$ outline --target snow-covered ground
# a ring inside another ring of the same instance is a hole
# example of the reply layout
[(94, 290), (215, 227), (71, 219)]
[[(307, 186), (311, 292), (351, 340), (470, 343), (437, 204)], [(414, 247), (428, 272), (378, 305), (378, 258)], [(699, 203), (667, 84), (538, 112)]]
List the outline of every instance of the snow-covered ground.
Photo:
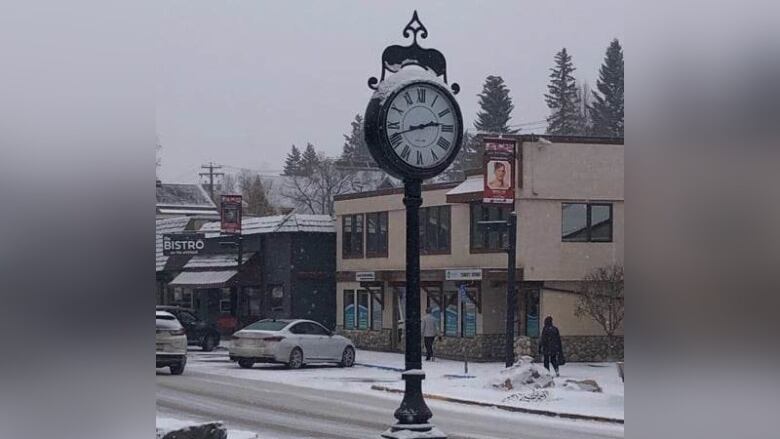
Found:
[[(503, 363), (468, 363), (468, 374), (473, 378), (459, 378), (452, 375), (465, 375), (463, 361), (437, 360), (433, 362), (423, 362), (423, 369), (427, 375), (422, 387), (425, 393), (452, 398), (562, 413), (624, 419), (624, 387), (614, 363), (569, 363), (560, 368), (561, 376), (552, 378), (554, 386), (537, 389), (526, 387), (509, 390), (493, 387), (506, 379)], [(299, 386), (363, 393), (380, 393), (370, 387), (376, 385), (402, 390), (404, 385), (399, 372), (388, 368), (403, 369), (404, 361), (403, 354), (358, 350), (356, 357), (357, 364), (354, 368), (343, 369), (329, 365), (307, 367), (300, 370), (288, 370), (280, 365), (255, 365), (253, 369), (242, 369), (227, 359), (226, 351), (218, 351), (210, 353), (190, 352), (197, 355), (197, 360), (188, 362), (188, 369), (227, 375), (245, 379), (279, 382)], [(594, 380), (603, 391), (596, 393), (577, 389), (576, 386), (565, 385), (567, 380)], [(533, 364), (543, 376), (546, 372), (540, 364)]]

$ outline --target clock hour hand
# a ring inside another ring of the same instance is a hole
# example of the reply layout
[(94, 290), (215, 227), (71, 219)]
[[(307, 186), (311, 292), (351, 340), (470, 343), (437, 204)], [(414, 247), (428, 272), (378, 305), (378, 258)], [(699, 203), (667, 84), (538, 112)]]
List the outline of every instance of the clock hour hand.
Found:
[(441, 125), (437, 122), (433, 122), (433, 121), (428, 123), (417, 125), (411, 125), (408, 129), (404, 131), (400, 131), (399, 134), (401, 134), (420, 129), (423, 129), (432, 126), (436, 126)]

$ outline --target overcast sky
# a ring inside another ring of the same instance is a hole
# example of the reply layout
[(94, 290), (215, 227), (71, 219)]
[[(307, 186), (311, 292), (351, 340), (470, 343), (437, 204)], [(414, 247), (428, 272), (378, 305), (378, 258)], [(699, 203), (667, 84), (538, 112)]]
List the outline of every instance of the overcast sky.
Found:
[(624, 39), (624, 7), (621, 1), (414, 1), (241, 1), (185, 0), (167, 2), (161, 33), (157, 98), (157, 119), (162, 165), (158, 175), (165, 182), (195, 182), (201, 164), (211, 161), (224, 165), (229, 172), (241, 168), (278, 173), (291, 145), (305, 146), (308, 141), (329, 155), (339, 155), (351, 121), (358, 112), (362, 115), (372, 92), (365, 83), (370, 76), (380, 76), (380, 54), (388, 44), (408, 44), (401, 34), (415, 7), (430, 36), (419, 44), (441, 50), (448, 61), (448, 80), (461, 84), (459, 99), (466, 127), (471, 129), (478, 108), (477, 96), (487, 75), (501, 75), (510, 89), (515, 106), (510, 124), (521, 124), (543, 120), (549, 112), (543, 99), (554, 54), (564, 46), (572, 54), (578, 81), (586, 81), (593, 87), (607, 46), (612, 38)]

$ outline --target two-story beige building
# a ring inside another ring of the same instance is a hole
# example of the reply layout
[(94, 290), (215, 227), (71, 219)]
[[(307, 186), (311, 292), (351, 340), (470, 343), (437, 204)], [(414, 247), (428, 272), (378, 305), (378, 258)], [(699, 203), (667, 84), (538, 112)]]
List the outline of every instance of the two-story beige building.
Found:
[[(565, 353), (570, 361), (604, 359), (607, 349), (603, 331), (591, 318), (574, 316), (579, 282), (591, 269), (610, 264), (623, 264), (624, 210), (623, 177), (624, 149), (622, 139), (521, 135), (517, 139), (517, 162), (515, 208), (517, 215), (517, 270), (516, 349), (519, 354), (533, 353), (544, 316), (552, 315), (563, 336)], [(480, 170), (469, 174), (464, 182), (423, 185), (423, 204), (420, 214), (422, 309), (429, 307), (439, 320), (443, 339), (435, 345), (438, 357), (501, 360), (505, 336), (507, 276), (506, 232), (486, 230), (480, 221), (505, 220), (513, 206), (482, 204), (482, 175)], [(337, 236), (337, 326), (360, 347), (379, 350), (402, 350), (405, 290), (405, 214), (402, 188), (336, 196)], [(618, 355), (623, 356), (621, 339)]]

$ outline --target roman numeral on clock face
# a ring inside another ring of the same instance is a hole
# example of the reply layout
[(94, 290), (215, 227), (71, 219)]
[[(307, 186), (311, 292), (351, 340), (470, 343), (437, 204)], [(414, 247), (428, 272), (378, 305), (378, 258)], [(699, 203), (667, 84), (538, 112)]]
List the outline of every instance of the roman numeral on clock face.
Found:
[(432, 148), (431, 150), (431, 154), (434, 162), (438, 161), (439, 159), (440, 158), (436, 155), (434, 150)]
[(434, 98), (434, 99), (431, 104), (431, 106), (432, 108), (435, 104), (439, 96), (440, 95), (436, 95)]
[(400, 129), (400, 122), (388, 122), (387, 129), (393, 129), (397, 130)]
[(407, 91), (403, 96), (408, 106), (413, 104), (413, 101), (411, 97)]
[(418, 88), (417, 91), (417, 96), (418, 102), (423, 103), (425, 103), (426, 99), (426, 89), (422, 88)]
[(403, 111), (398, 108), (394, 105), (390, 107), (392, 108), (391, 109), (396, 111), (400, 114), (403, 115)]
[(416, 155), (417, 165), (422, 165), (423, 163), (423, 157), (421, 151), (417, 151)]
[(401, 133), (400, 132), (392, 135), (389, 140), (390, 140), (391, 144), (394, 148), (396, 147), (402, 142), (403, 138)]
[(440, 117), (443, 117), (450, 113), (452, 111), (448, 108), (438, 113), (439, 118)]
[(447, 150), (448, 150), (451, 144), (449, 140), (448, 140), (443, 137), (439, 137), (439, 138), (437, 142), (437, 146), (438, 144), (442, 149)]
[(454, 126), (449, 124), (442, 124), (441, 127), (441, 131), (444, 132), (453, 132)]
[(403, 150), (401, 153), (401, 158), (405, 160), (407, 162), (411, 152), (409, 145), (405, 145)]

